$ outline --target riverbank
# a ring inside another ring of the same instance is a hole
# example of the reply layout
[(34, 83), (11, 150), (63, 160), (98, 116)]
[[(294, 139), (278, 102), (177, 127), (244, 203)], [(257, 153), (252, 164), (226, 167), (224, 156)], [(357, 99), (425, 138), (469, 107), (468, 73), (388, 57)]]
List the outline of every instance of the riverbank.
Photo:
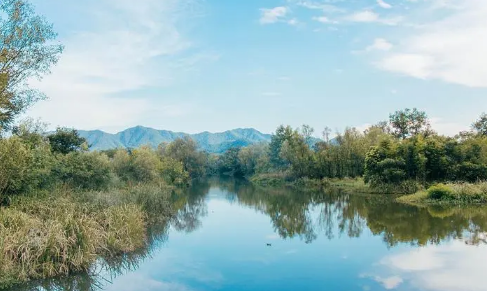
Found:
[(360, 177), (354, 178), (335, 178), (311, 179), (307, 178), (293, 179), (283, 173), (266, 173), (252, 176), (249, 180), (256, 186), (265, 187), (286, 187), (304, 190), (316, 191), (321, 190), (326, 190), (332, 188), (352, 193), (371, 194), (409, 194), (417, 192), (421, 187), (419, 184), (413, 181), (406, 181), (398, 185), (381, 185), (376, 187), (372, 187), (364, 182), (364, 179)]
[(294, 179), (283, 173), (266, 173), (262, 174), (258, 174), (253, 176), (248, 179), (254, 185), (262, 187), (283, 187), (296, 188), (302, 190), (318, 190), (331, 187), (347, 189), (353, 189), (356, 191), (363, 193), (370, 193), (371, 190), (369, 186), (364, 183), (363, 179), (359, 178), (328, 179), (328, 178), (320, 179), (322, 180), (305, 178)]
[(479, 182), (477, 183), (451, 183), (434, 185), (423, 191), (419, 191), (413, 194), (399, 197), (397, 201), (402, 203), (418, 205), (425, 204), (487, 204), (487, 182)]
[(152, 184), (150, 185), (141, 185), (101, 192), (80, 192), (65, 188), (60, 188), (48, 193), (40, 192), (27, 196), (16, 197), (9, 207), (0, 209), (0, 281), (0, 289), (19, 283), (35, 279), (63, 276), (88, 270), (99, 257), (111, 258), (132, 252), (146, 245), (148, 226), (153, 223), (167, 221), (172, 215), (170, 196), (173, 188), (162, 184)]
[(398, 202), (402, 203), (419, 205), (424, 204), (487, 204), (487, 182), (469, 183), (459, 183), (437, 184), (425, 189), (425, 187), (414, 181), (406, 181), (398, 185), (390, 184), (373, 187), (365, 183), (362, 178), (329, 179), (325, 178), (321, 180), (304, 178), (294, 180), (290, 179), (283, 173), (271, 173), (255, 175), (249, 179), (253, 184), (262, 187), (285, 187), (307, 191), (326, 191), (330, 189), (338, 189), (347, 193), (368, 194), (382, 194), (403, 195), (397, 198)]

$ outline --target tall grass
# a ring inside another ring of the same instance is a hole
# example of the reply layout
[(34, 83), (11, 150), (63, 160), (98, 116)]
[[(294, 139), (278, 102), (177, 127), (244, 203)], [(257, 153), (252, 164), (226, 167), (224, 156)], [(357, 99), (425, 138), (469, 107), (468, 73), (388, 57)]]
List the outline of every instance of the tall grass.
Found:
[(398, 198), (398, 202), (409, 203), (420, 203), (433, 204), (437, 203), (450, 204), (476, 204), (487, 203), (487, 182), (480, 182), (476, 183), (455, 183), (439, 184), (431, 186), (425, 191), (416, 192), (415, 194), (403, 196)]
[(48, 197), (24, 197), (16, 199), (10, 207), (0, 209), (0, 288), (28, 280), (67, 275), (88, 270), (100, 256), (112, 257), (132, 252), (146, 245), (149, 217), (161, 217), (164, 221), (170, 217), (171, 211), (169, 202), (170, 187), (144, 185), (105, 192), (93, 192), (77, 193), (65, 189), (57, 190)]

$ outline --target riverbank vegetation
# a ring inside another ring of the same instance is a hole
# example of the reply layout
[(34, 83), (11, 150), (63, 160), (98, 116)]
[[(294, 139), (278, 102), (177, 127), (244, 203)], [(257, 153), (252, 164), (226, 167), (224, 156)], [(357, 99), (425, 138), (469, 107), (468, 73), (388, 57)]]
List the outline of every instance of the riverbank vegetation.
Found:
[[(187, 185), (192, 174), (196, 176), (194, 168), (203, 169), (204, 163), (198, 164), (192, 159), (181, 161), (171, 152), (172, 144), (162, 146), (159, 150), (143, 147), (129, 151), (117, 150), (109, 153), (89, 152), (84, 140), (78, 137), (75, 130), (60, 129), (46, 136), (35, 130), (40, 127), (29, 121), (15, 129), (9, 138), (0, 139), (0, 195), (2, 203), (0, 214), (0, 287), (32, 279), (65, 275), (86, 270), (101, 256), (110, 257), (122, 255), (144, 246), (147, 242), (147, 229), (156, 223), (165, 224), (175, 212), (170, 199), (177, 186)], [(51, 147), (51, 140), (56, 140), (59, 146)], [(192, 144), (189, 140), (176, 141), (182, 144)], [(201, 153), (188, 151), (199, 157)]]
[[(462, 132), (453, 137), (442, 136), (432, 130), (426, 113), (415, 109), (405, 109), (391, 114), (387, 122), (380, 122), (362, 131), (355, 128), (347, 128), (343, 133), (337, 132), (334, 138), (330, 139), (330, 129), (325, 129), (322, 140), (312, 138), (313, 129), (307, 126), (294, 130), (290, 127), (280, 126), (275, 132), (269, 145), (256, 145), (240, 149), (231, 149), (220, 157), (218, 172), (247, 177), (254, 183), (265, 186), (286, 186), (325, 188), (331, 186), (347, 188), (362, 192), (379, 193), (409, 194), (423, 191), (439, 183), (448, 183), (452, 189), (462, 189), (471, 184), (487, 180), (487, 115), (483, 114), (472, 126), (472, 131)], [(480, 199), (466, 199), (464, 195), (454, 195), (445, 200), (484, 201)], [(484, 195), (479, 185), (468, 186), (469, 191), (479, 195)]]

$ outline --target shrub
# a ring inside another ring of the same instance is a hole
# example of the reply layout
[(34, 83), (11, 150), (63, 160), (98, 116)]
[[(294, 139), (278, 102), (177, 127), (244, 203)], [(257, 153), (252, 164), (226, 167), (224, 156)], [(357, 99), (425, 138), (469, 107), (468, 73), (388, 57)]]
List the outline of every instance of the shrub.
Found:
[(110, 164), (107, 156), (96, 152), (85, 153), (73, 152), (66, 155), (57, 155), (57, 163), (53, 170), (55, 177), (61, 182), (76, 188), (89, 189), (102, 189), (107, 187), (110, 181)]
[(454, 198), (454, 191), (448, 186), (443, 184), (440, 184), (432, 186), (427, 190), (428, 195), (427, 197), (431, 199), (438, 200), (450, 199)]
[(22, 188), (28, 174), (32, 158), (31, 152), (22, 142), (20, 138), (16, 137), (12, 137), (8, 139), (0, 139), (0, 196), (8, 193), (17, 192)]

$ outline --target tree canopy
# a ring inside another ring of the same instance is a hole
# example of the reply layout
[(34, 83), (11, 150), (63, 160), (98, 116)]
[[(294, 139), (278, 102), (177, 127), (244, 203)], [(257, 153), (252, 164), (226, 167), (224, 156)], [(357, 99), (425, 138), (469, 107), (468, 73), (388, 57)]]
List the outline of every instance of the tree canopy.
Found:
[(33, 6), (24, 0), (2, 0), (0, 6), (0, 134), (10, 129), (15, 117), (36, 101), (45, 97), (42, 93), (32, 89), (28, 86), (28, 81), (32, 78), (41, 78), (50, 71), (51, 66), (55, 64), (63, 50), (63, 46), (54, 42), (57, 36), (53, 29), (53, 26), (42, 17), (35, 14)]

